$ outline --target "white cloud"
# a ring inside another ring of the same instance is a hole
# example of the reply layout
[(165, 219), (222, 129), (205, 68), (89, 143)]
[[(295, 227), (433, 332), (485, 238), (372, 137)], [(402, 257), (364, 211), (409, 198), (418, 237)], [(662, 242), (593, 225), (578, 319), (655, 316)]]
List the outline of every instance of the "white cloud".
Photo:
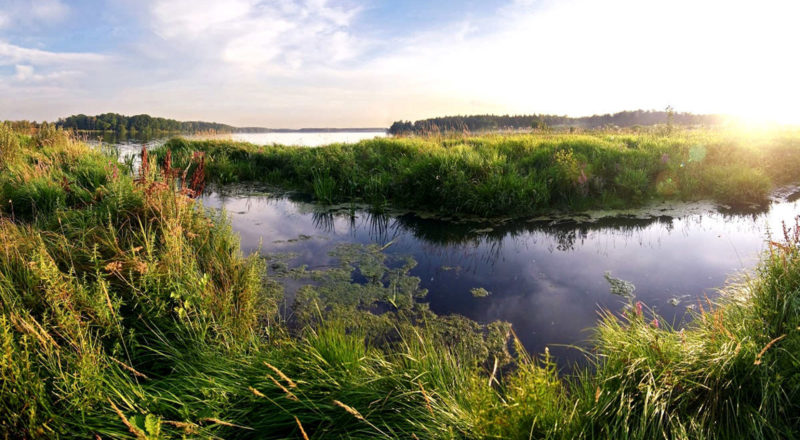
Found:
[(0, 14), (0, 29), (14, 27), (22, 29), (28, 26), (40, 24), (44, 24), (49, 25), (58, 23), (66, 19), (70, 12), (70, 8), (60, 0), (4, 0)]
[(38, 73), (34, 67), (30, 65), (15, 65), (15, 73), (13, 78), (20, 83), (48, 83), (52, 86), (58, 86), (60, 81), (76, 78), (80, 76), (81, 72), (74, 70), (61, 70), (51, 71), (47, 73)]
[(34, 73), (34, 69), (33, 66), (27, 65), (15, 65), (15, 78), (20, 81), (23, 81), (33, 77)]
[(66, 18), (70, 9), (59, 0), (32, 0), (30, 6), (30, 13), (37, 19), (50, 23), (58, 22)]
[(55, 52), (21, 47), (0, 41), (0, 65), (10, 65), (22, 63), (26, 63), (46, 65), (54, 65), (68, 63), (72, 64), (87, 63), (97, 63), (107, 60), (109, 57), (103, 55), (91, 53), (65, 52)]
[(252, 71), (256, 69), (269, 69), (269, 73), (288, 73), (304, 67), (326, 65), (352, 59), (359, 55), (364, 47), (363, 42), (351, 35), (349, 28), (360, 9), (331, 6), (326, 0), (281, 0), (273, 1), (239, 0), (222, 3), (212, 0), (157, 0), (151, 6), (154, 32), (164, 40), (184, 53), (213, 61), (220, 61)]

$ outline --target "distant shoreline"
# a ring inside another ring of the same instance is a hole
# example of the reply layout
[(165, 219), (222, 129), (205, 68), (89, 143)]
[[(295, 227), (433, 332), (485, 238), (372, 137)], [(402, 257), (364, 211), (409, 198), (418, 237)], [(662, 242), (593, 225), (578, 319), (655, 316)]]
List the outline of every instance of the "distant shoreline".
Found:
[[(388, 133), (388, 128), (312, 128), (290, 129), (277, 129), (250, 127), (246, 127), (237, 129), (233, 131), (218, 131), (217, 134), (247, 134), (270, 133), (371, 133), (375, 132)], [(102, 133), (115, 134), (123, 133), (128, 134), (135, 134), (138, 132), (110, 130), (73, 130), (77, 133), (85, 133), (98, 134)], [(205, 133), (205, 131), (190, 132), (178, 131), (168, 131), (158, 130), (149, 132), (153, 134), (181, 135)]]

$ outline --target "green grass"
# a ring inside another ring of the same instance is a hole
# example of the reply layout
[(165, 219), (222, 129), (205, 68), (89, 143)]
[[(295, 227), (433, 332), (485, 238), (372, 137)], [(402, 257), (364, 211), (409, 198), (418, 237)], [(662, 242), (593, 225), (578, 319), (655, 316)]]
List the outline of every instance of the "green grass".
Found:
[[(323, 271), (294, 268), (243, 254), (224, 214), (210, 214), (182, 188), (171, 173), (151, 165), (137, 177), (119, 169), (115, 161), (67, 138), (62, 132), (44, 129), (35, 137), (16, 135), (0, 124), (0, 323), (0, 436), (4, 438), (332, 438), (584, 438), (686, 438), (796, 438), (800, 429), (800, 240), (794, 228), (769, 248), (753, 278), (727, 288), (718, 303), (704, 303), (691, 325), (680, 332), (655, 324), (649, 311), (635, 304), (620, 318), (606, 313), (596, 329), (593, 367), (561, 379), (548, 353), (536, 358), (525, 353), (506, 323), (483, 325), (455, 316), (437, 316), (416, 299), (426, 294), (409, 272), (414, 261), (392, 262), (377, 247), (344, 247), (335, 255), (341, 266)], [(280, 277), (290, 277), (305, 282), (285, 317), (277, 313), (282, 300)], [(350, 281), (356, 270), (368, 281), (354, 286)], [(378, 303), (388, 311), (379, 315), (366, 311)]]
[(173, 138), (158, 154), (163, 160), (166, 149), (171, 150), (178, 166), (185, 167), (192, 152), (203, 151), (209, 158), (206, 169), (208, 179), (222, 184), (241, 181), (261, 181), (306, 193), (324, 203), (361, 202), (379, 208), (389, 205), (401, 208), (483, 216), (531, 215), (545, 211), (628, 207), (656, 199), (688, 199), (711, 198), (722, 203), (737, 205), (764, 204), (774, 186), (800, 181), (800, 134), (789, 132), (747, 133), (697, 130), (662, 133), (621, 133), (489, 135), (456, 137), (414, 137), (365, 140), (355, 144), (336, 144), (320, 148), (254, 145), (229, 141), (191, 141)]

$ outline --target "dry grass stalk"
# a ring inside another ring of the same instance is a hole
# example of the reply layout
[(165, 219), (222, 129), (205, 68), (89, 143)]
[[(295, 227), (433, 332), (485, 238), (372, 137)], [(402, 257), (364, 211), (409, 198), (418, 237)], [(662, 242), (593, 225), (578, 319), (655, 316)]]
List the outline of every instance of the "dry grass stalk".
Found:
[(366, 420), (356, 409), (337, 400), (333, 400), (333, 403), (341, 408), (358, 419), (362, 421), (366, 421)]
[(266, 398), (266, 396), (255, 388), (249, 386), (248, 389), (256, 396), (262, 398)]
[(204, 418), (200, 420), (203, 421), (213, 423), (218, 425), (237, 428), (249, 430), (253, 430), (253, 428), (235, 424), (228, 422), (215, 418)]
[(164, 420), (162, 423), (170, 425), (178, 428), (183, 429), (184, 433), (189, 434), (195, 434), (198, 432), (197, 425), (193, 423), (187, 422), (172, 421), (168, 420)]
[(270, 376), (267, 377), (280, 389), (286, 394), (287, 398), (292, 399), (290, 400), (298, 401), (299, 399), (288, 389), (277, 381), (274, 377), (270, 375)]
[(112, 357), (110, 357), (111, 360), (119, 365), (124, 369), (132, 373), (134, 376), (146, 379), (150, 378), (144, 374), (140, 372), (139, 372), (132, 367)]
[(488, 386), (491, 387), (493, 381), (497, 382), (496, 375), (497, 370), (498, 366), (498, 360), (496, 356), (495, 356), (494, 360), (494, 364), (492, 372), (488, 381)]
[(297, 384), (280, 370), (276, 367), (265, 361), (264, 360), (264, 364), (269, 368), (275, 372), (280, 378), (288, 384), (290, 388), (297, 388)]
[(772, 347), (773, 345), (786, 337), (786, 333), (770, 341), (758, 354), (754, 363), (754, 365), (760, 365), (761, 363), (761, 359), (768, 349)]
[(297, 424), (303, 439), (305, 440), (309, 440), (309, 438), (304, 429), (298, 417), (294, 416), (295, 420)]
[(430, 398), (428, 395), (421, 382), (418, 382), (418, 386), (419, 386), (423, 396), (425, 400), (426, 406), (430, 414), (433, 416), (434, 414), (432, 407)]
[(147, 440), (146, 434), (138, 428), (132, 424), (130, 422), (125, 416), (123, 412), (114, 404), (114, 402), (109, 399), (109, 402), (114, 410), (131, 433), (135, 435), (137, 439), (143, 440)]
[(59, 346), (51, 336), (33, 320), (35, 327), (17, 315), (13, 313), (10, 315), (11, 321), (19, 331), (33, 335), (43, 346), (50, 346), (58, 348)]

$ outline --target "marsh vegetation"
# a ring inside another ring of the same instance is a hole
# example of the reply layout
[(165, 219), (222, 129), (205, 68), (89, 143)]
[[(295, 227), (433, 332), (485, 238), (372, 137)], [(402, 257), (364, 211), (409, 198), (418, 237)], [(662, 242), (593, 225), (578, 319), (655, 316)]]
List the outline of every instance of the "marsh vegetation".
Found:
[[(144, 155), (135, 171), (47, 126), (30, 137), (0, 124), (0, 430), (9, 438), (570, 438), (792, 438), (800, 428), (800, 300), (800, 228), (792, 223), (768, 245), (754, 277), (728, 286), (718, 300), (704, 303), (688, 327), (676, 332), (632, 296), (625, 314), (604, 314), (593, 336), (592, 367), (561, 378), (548, 352), (529, 356), (506, 323), (479, 324), (456, 316), (436, 316), (419, 298), (424, 295), (410, 260), (390, 262), (380, 247), (349, 247), (335, 255), (339, 265), (323, 270), (274, 266), (255, 255), (244, 255), (225, 215), (206, 211), (196, 197), (205, 179), (222, 182), (265, 178), (313, 192), (320, 199), (361, 198), (375, 204), (406, 202), (464, 212), (526, 213), (544, 208), (627, 202), (660, 194), (658, 173), (675, 172), (675, 196), (711, 195), (721, 200), (759, 201), (773, 184), (793, 179), (794, 140), (776, 139), (754, 149), (750, 144), (702, 143), (703, 160), (690, 161), (697, 134), (660, 138), (510, 138), (376, 140), (315, 150), (176, 140), (155, 157)], [(308, 280), (293, 298), (289, 315), (280, 313), (283, 279)], [(581, 191), (583, 176), (604, 178), (602, 189)], [(646, 169), (643, 176), (615, 182), (610, 173), (618, 163), (620, 175)], [(541, 194), (518, 211), (514, 203)], [(779, 160), (765, 154), (787, 153)]]
[(800, 135), (789, 133), (750, 136), (724, 131), (698, 130), (642, 133), (532, 134), (393, 138), (367, 140), (352, 144), (339, 144), (318, 148), (263, 146), (225, 141), (191, 141), (173, 138), (159, 154), (161, 158), (169, 149), (176, 164), (183, 167), (194, 152), (203, 152), (208, 158), (207, 169), (209, 179), (222, 184), (247, 181), (260, 181), (307, 193), (322, 203), (363, 202), (378, 209), (390, 207), (485, 217), (523, 216), (556, 211), (637, 206), (649, 201), (667, 199), (694, 200), (708, 198), (727, 205), (764, 204), (772, 188), (800, 179)]

